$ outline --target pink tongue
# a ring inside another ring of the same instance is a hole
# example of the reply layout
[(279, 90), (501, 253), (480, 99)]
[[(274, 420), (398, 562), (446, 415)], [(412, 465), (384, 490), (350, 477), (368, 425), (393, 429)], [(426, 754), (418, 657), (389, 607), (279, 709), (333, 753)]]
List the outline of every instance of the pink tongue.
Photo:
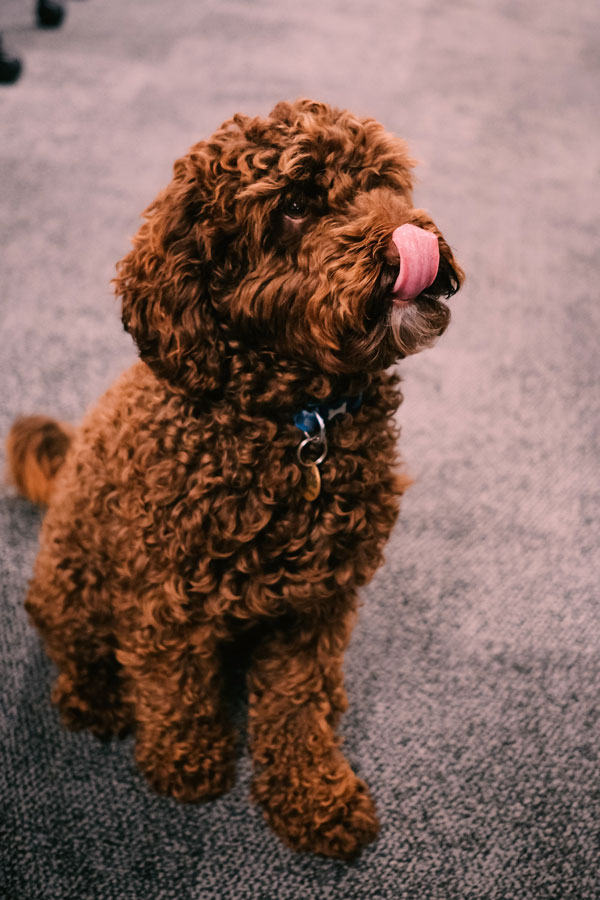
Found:
[(393, 288), (394, 300), (409, 300), (415, 298), (424, 290), (431, 285), (435, 278), (439, 267), (439, 253), (438, 240), (436, 234), (408, 223), (397, 228), (392, 235), (392, 239), (398, 250), (400, 258), (400, 271)]

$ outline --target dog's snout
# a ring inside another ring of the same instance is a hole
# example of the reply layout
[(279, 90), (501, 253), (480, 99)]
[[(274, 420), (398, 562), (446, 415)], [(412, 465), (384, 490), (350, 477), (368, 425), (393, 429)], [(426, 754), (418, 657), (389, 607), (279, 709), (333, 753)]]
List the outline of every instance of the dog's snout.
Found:
[(405, 223), (394, 230), (391, 238), (398, 252), (399, 264), (399, 274), (393, 289), (394, 297), (401, 301), (412, 300), (432, 284), (438, 271), (440, 255), (437, 234), (410, 223)]
[(386, 264), (399, 270), (400, 264), (400, 254), (397, 246), (393, 239), (391, 233), (383, 249), (382, 255)]

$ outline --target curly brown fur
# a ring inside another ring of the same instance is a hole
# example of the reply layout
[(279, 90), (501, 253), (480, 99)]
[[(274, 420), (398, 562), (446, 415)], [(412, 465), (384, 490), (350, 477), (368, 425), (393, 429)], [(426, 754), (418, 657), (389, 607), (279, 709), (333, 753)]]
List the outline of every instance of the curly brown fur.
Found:
[(53, 491), (56, 475), (65, 458), (74, 433), (73, 427), (65, 423), (58, 423), (47, 417), (38, 414), (17, 419), (11, 429), (6, 445), (9, 476), (19, 491), (37, 504), (46, 505), (49, 501)]
[[(60, 672), (53, 694), (66, 724), (105, 734), (135, 727), (137, 763), (156, 789), (186, 801), (217, 795), (232, 784), (235, 738), (223, 701), (222, 649), (251, 631), (257, 637), (248, 672), (250, 745), (255, 767), (253, 793), (273, 828), (293, 847), (347, 859), (377, 834), (377, 817), (367, 789), (342, 755), (334, 729), (346, 706), (341, 665), (357, 605), (357, 590), (377, 569), (407, 480), (395, 470), (396, 429), (392, 417), (401, 399), (396, 376), (383, 371), (397, 359), (431, 344), (447, 326), (449, 313), (440, 297), (457, 291), (463, 275), (430, 217), (411, 206), (411, 161), (405, 145), (374, 122), (307, 100), (278, 105), (268, 118), (234, 117), (175, 164), (173, 180), (150, 207), (130, 252), (119, 265), (116, 286), (123, 299), (123, 322), (139, 346), (141, 361), (124, 374), (81, 424), (56, 479), (26, 606)], [(435, 283), (416, 300), (397, 309), (389, 296), (399, 265), (389, 236), (406, 221), (437, 233), (442, 260)], [(292, 417), (308, 403), (363, 393), (362, 407), (327, 424), (328, 454), (321, 465), (322, 489), (315, 501), (303, 497), (303, 474), (296, 455), (301, 435)], [(16, 428), (13, 459), (31, 460), (35, 434), (24, 448)], [(40, 500), (25, 474), (16, 481), (27, 495)]]

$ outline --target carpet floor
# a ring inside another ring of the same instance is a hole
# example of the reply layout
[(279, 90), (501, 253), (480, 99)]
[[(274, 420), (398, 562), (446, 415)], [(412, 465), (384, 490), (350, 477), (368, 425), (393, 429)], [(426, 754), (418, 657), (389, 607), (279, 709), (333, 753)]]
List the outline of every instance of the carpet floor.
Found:
[(21, 81), (0, 92), (0, 437), (18, 413), (46, 412), (74, 422), (135, 356), (108, 284), (145, 207), (170, 177), (173, 160), (235, 111), (265, 114), (278, 99), (310, 95), (376, 118), (408, 140), (420, 165), (417, 204), (429, 208), (467, 272), (467, 284), (452, 302), (453, 324), (437, 347), (403, 364), (402, 453), (416, 482), (407, 495), (382, 568), (362, 594), (363, 606), (345, 664), (350, 707), (342, 723), (345, 752), (373, 789), (382, 825), (381, 836), (353, 865), (291, 852), (274, 837), (248, 799), (251, 766), (242, 752), (235, 789), (209, 805), (189, 806), (153, 794), (133, 767), (131, 738), (107, 743), (62, 729), (48, 695), (53, 673), (22, 606), (35, 555), (41, 512), (3, 485), (0, 496), (0, 896), (9, 900), (280, 900), (312, 898), (375, 900), (596, 900), (600, 899), (599, 406), (599, 188), (600, 6), (591, 0), (565, 6), (564, 0), (453, 0), (216, 1), (98, 0), (69, 4), (65, 26), (54, 32), (34, 30), (29, 4), (8, 0), (0, 13), (0, 32), (26, 65)]

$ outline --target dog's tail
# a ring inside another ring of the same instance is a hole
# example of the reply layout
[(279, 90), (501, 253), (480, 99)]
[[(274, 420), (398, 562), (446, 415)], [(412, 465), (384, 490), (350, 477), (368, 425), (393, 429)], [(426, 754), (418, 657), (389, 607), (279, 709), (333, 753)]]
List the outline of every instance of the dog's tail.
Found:
[(15, 421), (8, 435), (7, 444), (8, 479), (14, 484), (19, 492), (32, 502), (42, 505), (47, 504), (52, 494), (57, 473), (63, 463), (72, 440), (75, 429), (71, 426), (40, 415), (33, 415), (20, 418)]

